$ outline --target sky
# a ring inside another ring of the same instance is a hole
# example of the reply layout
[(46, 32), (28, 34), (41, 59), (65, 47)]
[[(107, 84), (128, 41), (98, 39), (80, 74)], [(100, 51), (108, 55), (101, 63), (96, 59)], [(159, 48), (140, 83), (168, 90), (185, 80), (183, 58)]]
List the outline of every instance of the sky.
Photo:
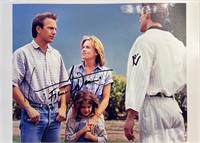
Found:
[(130, 13), (133, 7), (128, 7), (124, 4), (13, 4), (12, 11), (13, 9), (13, 52), (18, 48), (32, 41), (32, 36), (31, 29), (32, 21), (35, 15), (39, 13), (48, 12), (52, 12), (58, 14), (57, 28), (57, 32), (56, 37), (51, 45), (59, 51), (63, 57), (66, 68), (69, 69), (73, 65), (81, 63), (80, 43), (84, 35), (93, 35), (99, 38), (103, 44), (105, 52), (106, 66), (112, 69), (114, 74), (126, 75), (126, 71), (128, 56), (130, 50), (135, 40), (141, 33), (139, 30), (139, 13), (135, 12)]

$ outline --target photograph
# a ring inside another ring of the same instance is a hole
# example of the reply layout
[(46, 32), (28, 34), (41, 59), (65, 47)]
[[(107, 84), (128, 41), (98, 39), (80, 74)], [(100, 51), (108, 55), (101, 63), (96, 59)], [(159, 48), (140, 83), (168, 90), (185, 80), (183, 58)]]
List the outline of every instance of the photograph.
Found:
[[(8, 64), (9, 84), (9, 101), (12, 105), (8, 108), (11, 118), (11, 141), (15, 143), (26, 142), (130, 142), (182, 142), (195, 141), (199, 139), (197, 135), (199, 129), (194, 130), (194, 122), (198, 123), (198, 118), (194, 120), (192, 110), (196, 110), (198, 115), (199, 111), (196, 98), (199, 93), (198, 86), (199, 82), (199, 53), (194, 53), (198, 48), (199, 41), (191, 44), (191, 39), (198, 39), (198, 32), (191, 34), (193, 30), (191, 22), (196, 20), (190, 15), (195, 12), (194, 8), (198, 8), (194, 3), (185, 1), (179, 2), (164, 1), (154, 2), (101, 2), (97, 3), (89, 1), (85, 3), (77, 2), (61, 2), (2, 2), (1, 9), (9, 8), (9, 17), (5, 22), (9, 22), (8, 38), (11, 42), (8, 56), (10, 60)], [(2, 50), (1, 57), (2, 76), (6, 68), (2, 61), (5, 56)], [(1, 34), (2, 47), (6, 46), (5, 39), (4, 34)], [(5, 24), (1, 24), (2, 32), (4, 27)], [(7, 16), (2, 14), (2, 20)], [(1, 122), (1, 127), (6, 126)], [(197, 66), (196, 70), (193, 65)]]

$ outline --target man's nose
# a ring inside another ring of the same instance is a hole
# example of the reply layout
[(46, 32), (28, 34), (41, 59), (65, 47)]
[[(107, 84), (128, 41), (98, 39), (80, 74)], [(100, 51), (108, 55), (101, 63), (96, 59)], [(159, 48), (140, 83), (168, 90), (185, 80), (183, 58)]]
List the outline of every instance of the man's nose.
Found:
[(54, 29), (53, 31), (52, 29), (52, 34), (56, 35), (54, 34), (56, 34), (56, 29)]

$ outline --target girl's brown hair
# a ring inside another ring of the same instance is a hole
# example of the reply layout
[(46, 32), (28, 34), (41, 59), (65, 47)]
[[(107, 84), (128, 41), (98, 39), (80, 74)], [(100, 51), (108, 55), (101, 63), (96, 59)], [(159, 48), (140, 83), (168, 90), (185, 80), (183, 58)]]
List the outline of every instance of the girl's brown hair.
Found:
[(76, 116), (81, 114), (80, 111), (81, 106), (84, 102), (85, 103), (92, 105), (92, 111), (91, 113), (95, 114), (96, 110), (98, 106), (98, 102), (99, 104), (97, 97), (95, 95), (88, 91), (79, 91), (75, 97), (74, 102), (74, 104)]

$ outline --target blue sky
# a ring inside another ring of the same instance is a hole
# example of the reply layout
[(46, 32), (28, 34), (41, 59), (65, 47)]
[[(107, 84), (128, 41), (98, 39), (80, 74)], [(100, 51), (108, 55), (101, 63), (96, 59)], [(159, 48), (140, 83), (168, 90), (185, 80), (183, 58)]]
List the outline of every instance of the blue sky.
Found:
[(93, 35), (99, 38), (102, 42), (105, 48), (106, 66), (114, 70), (114, 74), (119, 74), (126, 75), (126, 70), (128, 54), (136, 38), (141, 34), (139, 31), (139, 13), (131, 14), (127, 14), (123, 12), (121, 8), (124, 4), (13, 4), (13, 51), (22, 46), (28, 43), (32, 40), (31, 28), (32, 20), (35, 15), (39, 13), (46, 12), (52, 12), (58, 15), (57, 29), (57, 33), (56, 37), (51, 45), (58, 50), (59, 50), (64, 60), (66, 68), (69, 69), (73, 65), (79, 64), (81, 60), (80, 49), (80, 41), (84, 35)]

